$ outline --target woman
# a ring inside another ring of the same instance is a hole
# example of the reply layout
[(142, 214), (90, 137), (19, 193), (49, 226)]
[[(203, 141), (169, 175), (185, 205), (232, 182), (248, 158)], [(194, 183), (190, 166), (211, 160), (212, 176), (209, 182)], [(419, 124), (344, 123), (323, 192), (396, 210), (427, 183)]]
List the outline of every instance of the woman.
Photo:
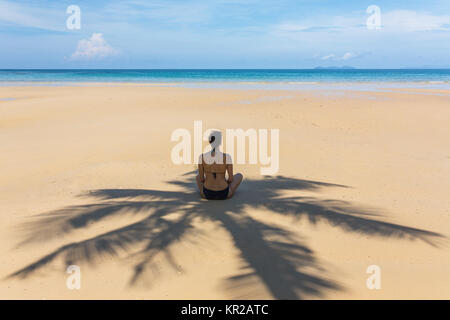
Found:
[[(220, 152), (219, 147), (221, 143), (221, 133), (218, 131), (213, 131), (209, 137), (209, 142), (213, 150), (200, 156), (198, 167), (199, 173), (197, 176), (197, 184), (202, 198), (210, 200), (224, 200), (232, 197), (244, 177), (240, 173), (233, 175), (233, 167), (231, 157), (228, 155)], [(228, 173), (228, 179), (224, 176)]]

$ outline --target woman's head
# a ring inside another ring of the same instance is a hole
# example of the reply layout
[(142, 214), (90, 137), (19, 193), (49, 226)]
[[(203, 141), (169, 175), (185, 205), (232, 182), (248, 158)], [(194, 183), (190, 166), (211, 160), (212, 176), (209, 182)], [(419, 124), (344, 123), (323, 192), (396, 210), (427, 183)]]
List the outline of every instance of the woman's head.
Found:
[(222, 137), (221, 132), (217, 130), (213, 130), (209, 135), (209, 136), (208, 140), (213, 150), (219, 146), (220, 146), (222, 141)]

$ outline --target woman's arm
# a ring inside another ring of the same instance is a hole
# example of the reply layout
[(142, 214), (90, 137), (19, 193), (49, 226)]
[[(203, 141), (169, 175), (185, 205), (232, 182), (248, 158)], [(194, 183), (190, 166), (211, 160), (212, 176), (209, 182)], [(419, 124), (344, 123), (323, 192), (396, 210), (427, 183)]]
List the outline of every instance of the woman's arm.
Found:
[(198, 166), (199, 176), (200, 180), (202, 183), (205, 182), (204, 170), (203, 163), (199, 163)]
[(231, 157), (229, 154), (225, 154), (225, 156), (226, 170), (228, 174), (228, 178), (227, 181), (229, 185), (233, 180), (233, 162)]
[(233, 165), (231, 164), (227, 164), (226, 169), (226, 170), (228, 174), (228, 177), (227, 181), (229, 185), (233, 180)]

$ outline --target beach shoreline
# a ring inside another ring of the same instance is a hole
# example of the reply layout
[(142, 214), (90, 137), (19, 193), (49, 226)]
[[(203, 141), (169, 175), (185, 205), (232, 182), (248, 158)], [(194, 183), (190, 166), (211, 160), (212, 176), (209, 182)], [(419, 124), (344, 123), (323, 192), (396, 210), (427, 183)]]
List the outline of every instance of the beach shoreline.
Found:
[[(277, 82), (273, 81), (265, 82), (232, 82), (209, 81), (199, 82), (194, 81), (184, 82), (115, 82), (68, 82), (64, 81), (46, 82), (0, 82), (0, 88), (23, 88), (46, 87), (62, 88), (81, 87), (94, 87), (98, 88), (109, 87), (117, 88), (126, 87), (146, 87), (179, 88), (197, 90), (232, 90), (246, 91), (259, 90), (263, 91), (308, 92), (315, 92), (321, 94), (331, 94), (338, 95), (356, 93), (373, 93), (406, 92), (414, 94), (450, 96), (450, 82), (441, 81), (437, 82), (432, 81), (426, 82), (421, 81), (415, 82), (312, 82), (301, 82), (291, 83), (287, 81), (283, 82)], [(0, 96), (0, 101), (11, 98), (8, 96)]]

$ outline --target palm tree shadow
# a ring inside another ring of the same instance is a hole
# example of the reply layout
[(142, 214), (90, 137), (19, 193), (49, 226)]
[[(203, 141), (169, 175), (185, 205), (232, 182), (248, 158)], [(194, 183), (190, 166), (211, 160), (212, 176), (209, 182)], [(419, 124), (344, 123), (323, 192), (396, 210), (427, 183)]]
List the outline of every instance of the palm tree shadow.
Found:
[[(376, 212), (344, 201), (328, 200), (300, 196), (290, 197), (282, 196), (287, 191), (316, 191), (328, 187), (346, 188), (346, 186), (279, 176), (275, 178), (247, 179), (235, 197), (226, 201), (203, 201), (195, 190), (195, 172), (189, 172), (179, 180), (167, 182), (181, 190), (173, 191), (131, 189), (105, 189), (95, 190), (83, 195), (98, 200), (91, 204), (67, 207), (48, 213), (39, 215), (36, 220), (23, 225), (24, 237), (18, 247), (34, 244), (75, 233), (92, 224), (101, 223), (104, 219), (125, 213), (140, 215), (138, 221), (120, 228), (77, 242), (72, 242), (62, 246), (9, 276), (9, 278), (26, 278), (45, 268), (57, 259), (62, 259), (66, 265), (84, 262), (94, 264), (105, 257), (116, 257), (123, 252), (130, 256), (139, 257), (128, 285), (133, 286), (143, 281), (153, 267), (156, 255), (163, 254), (170, 267), (177, 268), (171, 248), (177, 243), (201, 236), (193, 221), (198, 218), (216, 222), (230, 234), (234, 245), (238, 250), (242, 267), (238, 274), (225, 280), (228, 288), (234, 294), (238, 292), (244, 296), (255, 297), (252, 288), (262, 284), (276, 299), (297, 299), (310, 296), (320, 297), (328, 290), (343, 290), (342, 286), (325, 276), (326, 271), (316, 259), (313, 251), (299, 238), (299, 234), (276, 225), (266, 223), (249, 215), (249, 210), (261, 208), (276, 214), (308, 219), (312, 223), (326, 222), (347, 231), (368, 235), (422, 240), (435, 247), (441, 234), (382, 221)], [(169, 215), (176, 212), (178, 217), (169, 219)]]

